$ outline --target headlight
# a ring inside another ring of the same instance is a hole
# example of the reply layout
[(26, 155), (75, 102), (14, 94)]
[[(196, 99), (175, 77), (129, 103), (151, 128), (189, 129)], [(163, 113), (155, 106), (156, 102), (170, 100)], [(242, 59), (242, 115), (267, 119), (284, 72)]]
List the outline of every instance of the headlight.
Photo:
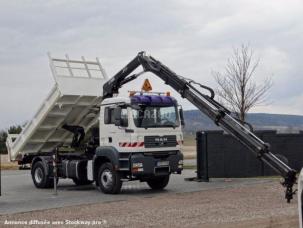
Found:
[(133, 163), (132, 166), (134, 168), (139, 168), (143, 167), (143, 163)]
[(143, 172), (144, 171), (143, 167), (143, 163), (133, 163), (132, 166), (132, 173)]

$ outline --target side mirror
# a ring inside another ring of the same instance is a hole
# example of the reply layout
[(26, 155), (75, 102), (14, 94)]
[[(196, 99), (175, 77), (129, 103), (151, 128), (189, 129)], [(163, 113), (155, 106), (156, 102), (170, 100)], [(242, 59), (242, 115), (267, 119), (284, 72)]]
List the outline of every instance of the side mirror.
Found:
[(180, 121), (182, 126), (185, 126), (185, 124), (183, 110), (181, 107), (179, 110)]
[(115, 126), (121, 126), (122, 119), (121, 118), (121, 109), (122, 111), (121, 106), (120, 108), (119, 106), (115, 108), (114, 111), (114, 122)]

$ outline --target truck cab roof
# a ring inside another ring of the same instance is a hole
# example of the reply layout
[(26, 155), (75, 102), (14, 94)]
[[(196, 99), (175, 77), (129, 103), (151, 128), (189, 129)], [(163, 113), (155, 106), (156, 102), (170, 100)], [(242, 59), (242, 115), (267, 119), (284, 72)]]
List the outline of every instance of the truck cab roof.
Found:
[(138, 105), (155, 106), (174, 106), (178, 105), (177, 100), (174, 98), (170, 96), (158, 95), (149, 95), (142, 94), (144, 95), (136, 95), (128, 97), (118, 97), (108, 98), (104, 100), (101, 104), (102, 105), (114, 104), (118, 103), (122, 103)]
[(123, 103), (130, 104), (131, 102), (129, 97), (111, 97), (113, 98), (108, 98), (103, 100), (101, 103), (101, 105), (107, 105), (114, 104)]

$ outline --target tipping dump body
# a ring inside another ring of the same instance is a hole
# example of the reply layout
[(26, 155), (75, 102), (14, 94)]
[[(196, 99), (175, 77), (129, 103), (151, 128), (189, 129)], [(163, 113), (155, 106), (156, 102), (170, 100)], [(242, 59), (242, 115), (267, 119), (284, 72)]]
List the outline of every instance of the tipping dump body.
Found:
[(106, 74), (100, 63), (98, 58), (94, 61), (86, 61), (83, 56), (81, 61), (75, 60), (69, 60), (68, 56), (64, 59), (56, 59), (49, 56), (51, 69), (55, 80), (55, 84), (49, 94), (32, 119), (26, 125), (20, 134), (10, 134), (7, 139), (7, 145), (10, 161), (18, 161), (22, 160), (23, 156), (35, 153), (51, 152), (59, 145), (63, 143), (69, 143), (72, 139), (72, 134), (60, 127), (64, 124), (83, 126), (86, 131), (91, 127), (98, 122), (99, 114), (99, 105), (102, 100), (103, 85), (107, 80)]

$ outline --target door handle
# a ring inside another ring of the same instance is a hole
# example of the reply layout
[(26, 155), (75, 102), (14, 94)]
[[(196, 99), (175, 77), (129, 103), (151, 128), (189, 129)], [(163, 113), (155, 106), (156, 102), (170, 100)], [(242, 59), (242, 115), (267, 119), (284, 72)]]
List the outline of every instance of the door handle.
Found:
[(134, 129), (127, 129), (126, 127), (125, 132), (128, 133), (134, 133)]

